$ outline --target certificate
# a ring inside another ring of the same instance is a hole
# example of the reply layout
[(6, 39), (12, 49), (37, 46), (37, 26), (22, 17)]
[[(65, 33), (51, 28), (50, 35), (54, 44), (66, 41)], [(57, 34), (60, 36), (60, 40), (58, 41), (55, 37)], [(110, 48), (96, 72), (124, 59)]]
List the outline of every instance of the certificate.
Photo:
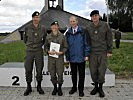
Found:
[[(60, 48), (60, 44), (52, 42), (50, 44), (50, 51), (53, 52), (59, 52)], [(60, 57), (59, 56), (55, 54), (53, 55), (49, 54), (49, 56), (56, 58)]]

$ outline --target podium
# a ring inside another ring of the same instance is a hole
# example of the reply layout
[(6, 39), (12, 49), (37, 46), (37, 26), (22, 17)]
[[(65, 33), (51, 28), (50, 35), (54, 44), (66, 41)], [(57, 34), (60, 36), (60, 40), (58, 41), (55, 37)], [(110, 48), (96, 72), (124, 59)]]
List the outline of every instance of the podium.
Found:
[[(10, 62), (6, 63), (0, 66), (0, 86), (4, 86), (19, 87), (26, 87), (27, 85), (26, 86), (25, 74), (24, 63), (22, 62)], [(47, 70), (47, 63), (48, 59), (45, 55), (44, 60), (44, 68), (42, 74), (43, 76), (42, 87), (53, 87), (53, 86), (50, 80), (50, 74)], [(104, 86), (115, 86), (115, 74), (108, 69), (107, 69), (105, 77), (105, 82)], [(71, 87), (72, 85), (71, 77), (71, 73), (70, 66), (67, 70), (65, 67), (65, 70), (63, 74), (64, 76), (64, 80), (63, 87)], [(86, 68), (85, 73), (85, 87), (89, 87), (94, 86), (90, 83), (93, 83), (91, 79), (89, 68)], [(34, 65), (33, 74), (33, 80), (31, 85), (33, 86), (31, 87), (36, 87), (36, 77), (35, 79), (36, 74), (35, 70), (35, 66)]]
[[(24, 63), (16, 62), (10, 62), (6, 63), (0, 66), (0, 86), (10, 86), (17, 87), (15, 86), (19, 87), (17, 86), (22, 87), (26, 87), (27, 86), (25, 80), (25, 74)], [(31, 85), (34, 86), (34, 81), (35, 81), (33, 77), (33, 81)]]

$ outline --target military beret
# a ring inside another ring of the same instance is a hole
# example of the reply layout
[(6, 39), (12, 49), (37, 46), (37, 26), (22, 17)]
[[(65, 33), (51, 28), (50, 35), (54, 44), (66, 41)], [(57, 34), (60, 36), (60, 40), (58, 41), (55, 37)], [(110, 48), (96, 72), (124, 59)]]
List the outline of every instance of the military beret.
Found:
[(51, 23), (51, 27), (53, 25), (57, 25), (55, 24), (59, 25), (58, 22), (59, 21), (55, 21)]
[(37, 16), (39, 16), (40, 13), (37, 11), (35, 11), (32, 15), (32, 17)]
[(99, 11), (97, 10), (93, 10), (90, 14), (90, 16), (94, 16), (92, 15), (98, 14), (99, 16)]

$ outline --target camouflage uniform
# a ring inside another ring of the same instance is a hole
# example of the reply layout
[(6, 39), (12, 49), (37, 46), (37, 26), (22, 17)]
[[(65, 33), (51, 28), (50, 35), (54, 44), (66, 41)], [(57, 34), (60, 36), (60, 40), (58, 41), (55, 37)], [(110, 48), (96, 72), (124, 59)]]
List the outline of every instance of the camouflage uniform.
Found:
[[(56, 83), (61, 84), (63, 83), (63, 79), (64, 65), (64, 53), (63, 55), (59, 55), (59, 58), (55, 58), (50, 56), (48, 56), (48, 71), (50, 72), (51, 76), (51, 80), (53, 84), (58, 84)], [(67, 49), (68, 46), (65, 38), (63, 34), (58, 31), (58, 34), (56, 36), (51, 33), (46, 37), (45, 46), (45, 48), (44, 46), (46, 52), (48, 52), (50, 49), (50, 43), (52, 42), (60, 44), (60, 50), (58, 51), (65, 53)], [(56, 73), (58, 75), (58, 79), (56, 75)]]
[(37, 75), (36, 76), (37, 81), (41, 81), (42, 79), (42, 72), (44, 64), (43, 57), (43, 51), (42, 47), (44, 44), (45, 39), (47, 34), (43, 25), (39, 24), (39, 25), (36, 29), (33, 24), (28, 24), (30, 25), (26, 26), (24, 36), (23, 36), (25, 44), (26, 44), (26, 54), (24, 66), (25, 66), (26, 81), (28, 82), (32, 82), (32, 76), (33, 64), (35, 60), (35, 62)]
[(98, 25), (96, 27), (92, 22), (90, 25), (87, 29), (88, 29), (88, 33), (89, 33), (87, 37), (88, 39), (88, 43), (90, 44), (91, 48), (90, 58), (89, 59), (90, 61), (89, 66), (90, 64), (90, 69), (91, 75), (93, 82), (104, 83), (105, 81), (105, 74), (107, 67), (107, 53), (112, 53), (112, 34), (110, 29), (108, 25), (107, 24), (107, 23), (100, 21)]
[(119, 48), (120, 45), (121, 33), (120, 31), (116, 30), (114, 37), (115, 39), (116, 48)]

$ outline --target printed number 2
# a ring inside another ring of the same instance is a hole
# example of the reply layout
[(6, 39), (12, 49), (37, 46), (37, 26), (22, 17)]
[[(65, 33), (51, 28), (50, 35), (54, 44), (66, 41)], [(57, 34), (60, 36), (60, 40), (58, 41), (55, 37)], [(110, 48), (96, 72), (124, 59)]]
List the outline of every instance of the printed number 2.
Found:
[(20, 83), (18, 83), (19, 79), (19, 77), (18, 76), (14, 76), (11, 78), (16, 80), (11, 84), (14, 85), (20, 85)]

